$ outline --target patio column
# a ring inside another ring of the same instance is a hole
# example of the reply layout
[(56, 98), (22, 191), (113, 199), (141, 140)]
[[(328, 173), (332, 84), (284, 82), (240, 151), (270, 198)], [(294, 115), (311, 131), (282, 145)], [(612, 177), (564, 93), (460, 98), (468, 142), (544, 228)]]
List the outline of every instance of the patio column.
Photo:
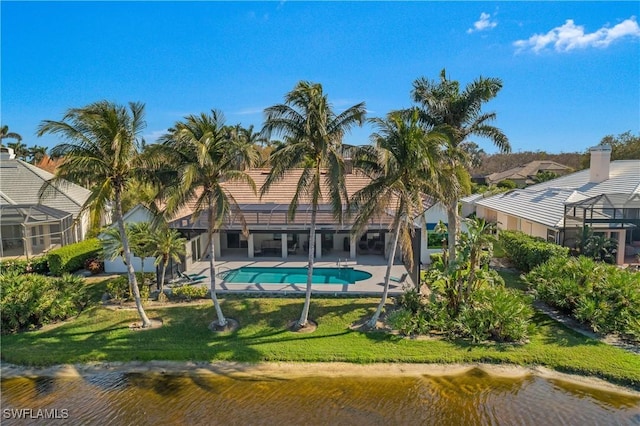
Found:
[(315, 244), (316, 244), (315, 251), (315, 255), (316, 259), (320, 259), (322, 256), (322, 234), (318, 233), (316, 233), (316, 237)]
[(616, 233), (618, 233), (618, 238), (617, 255), (616, 264), (620, 265), (624, 264), (625, 260), (625, 249), (626, 233), (626, 229), (622, 229)]
[(349, 255), (351, 259), (355, 259), (356, 257), (356, 252), (357, 244), (356, 239), (352, 237), (351, 239), (350, 237), (350, 253)]
[(221, 243), (220, 232), (218, 232), (213, 234), (215, 248), (214, 249), (215, 258), (218, 259), (221, 257)]
[(254, 257), (254, 234), (250, 233), (247, 240), (248, 252), (248, 257), (251, 259), (255, 258)]
[(288, 254), (287, 238), (287, 234), (285, 233), (281, 233), (281, 257), (284, 259), (286, 259)]

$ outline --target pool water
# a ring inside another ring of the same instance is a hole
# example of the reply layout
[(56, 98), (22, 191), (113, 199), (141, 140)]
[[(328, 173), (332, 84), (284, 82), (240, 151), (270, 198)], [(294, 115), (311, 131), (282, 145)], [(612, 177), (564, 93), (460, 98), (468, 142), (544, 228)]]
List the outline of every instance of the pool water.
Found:
[[(305, 284), (307, 281), (307, 273), (308, 269), (305, 267), (242, 267), (222, 274), (222, 278), (228, 283), (249, 283), (272, 284), (284, 283), (293, 284)], [(365, 280), (372, 276), (370, 273), (352, 268), (314, 268), (313, 271), (312, 283), (321, 284), (353, 284), (357, 281)]]

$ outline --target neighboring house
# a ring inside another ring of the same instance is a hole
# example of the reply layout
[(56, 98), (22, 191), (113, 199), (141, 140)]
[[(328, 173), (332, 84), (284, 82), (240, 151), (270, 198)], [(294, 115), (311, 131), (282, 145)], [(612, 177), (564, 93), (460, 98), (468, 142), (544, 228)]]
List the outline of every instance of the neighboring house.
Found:
[(45, 182), (54, 177), (54, 175), (37, 167), (16, 158), (12, 149), (2, 147), (0, 151), (0, 256), (30, 256), (42, 253), (54, 248), (83, 240), (88, 230), (89, 224), (88, 215), (80, 212), (82, 207), (90, 195), (90, 191), (80, 186), (70, 183), (61, 184), (51, 188), (41, 199), (38, 195)]
[(504, 180), (510, 180), (516, 183), (519, 189), (536, 183), (535, 177), (540, 172), (550, 172), (560, 176), (565, 175), (571, 172), (571, 168), (553, 161), (543, 160), (536, 160), (521, 166), (516, 167), (503, 172), (495, 173), (485, 176), (482, 183), (488, 185), (495, 185)]
[[(289, 220), (287, 212), (292, 198), (296, 190), (301, 170), (293, 170), (281, 181), (273, 186), (269, 192), (262, 197), (255, 195), (247, 183), (231, 182), (223, 184), (229, 189), (243, 214), (250, 234), (243, 236), (240, 217), (233, 217), (224, 223), (220, 231), (214, 234), (215, 255), (217, 259), (272, 257), (283, 259), (293, 256), (303, 259), (308, 251), (308, 242), (311, 208), (308, 199), (301, 200), (294, 220)], [(355, 241), (349, 237), (354, 218), (345, 213), (341, 225), (333, 217), (329, 200), (324, 198), (318, 206), (317, 218), (316, 259), (327, 257), (345, 259), (355, 259), (362, 256), (388, 256), (392, 243), (389, 229), (393, 219), (393, 209), (370, 221), (367, 232)], [(186, 258), (183, 266), (188, 269), (192, 263), (207, 257), (208, 244), (206, 230), (208, 225), (206, 212), (201, 213), (194, 222), (192, 215), (192, 206), (187, 206), (170, 221), (169, 226), (180, 230), (188, 240)], [(370, 182), (369, 178), (348, 168), (345, 177), (349, 197)], [(255, 169), (247, 171), (259, 190), (269, 174), (270, 169)], [(420, 226), (417, 224), (414, 245), (414, 274), (417, 280), (417, 268), (420, 262)], [(322, 194), (328, 194), (327, 188), (322, 187)]]
[(577, 247), (583, 227), (588, 226), (595, 232), (618, 241), (617, 263), (622, 264), (633, 260), (640, 251), (640, 159), (610, 162), (611, 148), (605, 145), (591, 148), (591, 168), (522, 189), (513, 190), (503, 194), (481, 198), (473, 195), (462, 200), (464, 210), (471, 211), (470, 205), (474, 207), (478, 217), (497, 223), (499, 229), (516, 230), (573, 248)]
[[(123, 218), (125, 225), (134, 223), (149, 222), (153, 221), (154, 217), (151, 211), (144, 206), (139, 204), (124, 215)], [(121, 256), (116, 258), (115, 260), (104, 260), (104, 268), (106, 273), (126, 273), (127, 269)], [(144, 272), (156, 272), (155, 259), (154, 257), (147, 257), (144, 261)], [(132, 262), (135, 272), (142, 272), (142, 262), (140, 257), (134, 256), (132, 254)], [(111, 228), (116, 227), (116, 224), (111, 224)], [(101, 234), (98, 238), (102, 238)]]

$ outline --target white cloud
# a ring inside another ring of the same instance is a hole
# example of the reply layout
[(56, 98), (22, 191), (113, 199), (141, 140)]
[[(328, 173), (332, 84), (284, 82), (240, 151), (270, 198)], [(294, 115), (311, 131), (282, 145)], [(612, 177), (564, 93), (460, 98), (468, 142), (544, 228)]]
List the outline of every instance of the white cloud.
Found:
[(610, 28), (605, 26), (592, 33), (585, 33), (584, 26), (577, 25), (570, 19), (566, 21), (564, 25), (554, 28), (545, 34), (535, 34), (528, 39), (524, 40), (519, 40), (513, 43), (519, 53), (520, 52), (529, 49), (536, 53), (551, 47), (556, 51), (561, 52), (567, 52), (576, 49), (583, 49), (591, 47), (603, 48), (608, 46), (613, 42), (626, 36), (640, 38), (640, 29), (635, 17), (632, 17)]
[(497, 25), (497, 21), (491, 21), (491, 15), (487, 13), (481, 12), (480, 19), (473, 24), (473, 28), (469, 28), (466, 32), (470, 34), (474, 32), (482, 31), (495, 28)]

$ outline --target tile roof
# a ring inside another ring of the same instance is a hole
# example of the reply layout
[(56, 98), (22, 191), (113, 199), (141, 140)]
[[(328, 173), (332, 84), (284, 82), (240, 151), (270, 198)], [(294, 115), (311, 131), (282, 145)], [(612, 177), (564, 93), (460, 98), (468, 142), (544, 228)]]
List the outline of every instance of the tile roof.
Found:
[(571, 168), (556, 162), (548, 160), (536, 160), (528, 163), (508, 170), (503, 172), (493, 173), (485, 177), (488, 183), (495, 183), (506, 179), (519, 180), (526, 179), (535, 176), (540, 171), (549, 171), (560, 174), (570, 172)]
[(605, 194), (625, 194), (629, 197), (640, 193), (640, 160), (621, 160), (610, 163), (609, 179), (599, 183), (590, 182), (590, 170), (588, 169), (577, 172), (525, 188), (516, 190), (486, 198), (476, 200), (475, 204), (516, 216), (552, 227), (561, 227), (563, 223), (564, 208), (565, 204), (583, 200)]
[[(286, 174), (282, 180), (271, 187), (269, 191), (261, 198), (259, 193), (260, 189), (269, 175), (270, 169), (253, 169), (246, 171), (254, 181), (257, 190), (255, 194), (250, 186), (243, 182), (228, 182), (223, 184), (240, 206), (247, 223), (255, 225), (259, 224), (266, 227), (285, 224), (290, 225), (306, 226), (310, 221), (310, 198), (305, 195), (301, 198), (294, 222), (289, 221), (287, 217), (288, 208), (297, 188), (297, 184), (303, 169), (295, 169)], [(333, 217), (329, 205), (329, 197), (327, 188), (323, 181), (321, 192), (324, 196), (320, 203), (317, 218), (318, 225), (333, 225), (337, 222)], [(348, 196), (350, 197), (369, 183), (371, 178), (357, 172), (344, 175)], [(189, 217), (193, 214), (194, 203), (189, 203), (173, 216), (172, 221), (179, 221), (188, 227), (204, 227), (205, 219), (201, 217), (196, 223), (190, 223)], [(423, 205), (425, 210), (435, 203), (430, 197), (425, 195)], [(378, 218), (378, 223), (386, 227), (390, 222), (389, 217), (383, 218)], [(233, 220), (228, 226), (238, 225), (238, 220)]]
[(21, 160), (13, 159), (1, 159), (0, 164), (0, 204), (12, 204), (29, 205), (42, 204), (60, 210), (71, 213), (76, 217), (84, 203), (90, 195), (90, 191), (77, 185), (70, 183), (58, 186), (55, 192), (41, 200), (38, 196), (40, 190), (45, 181), (51, 179), (54, 175), (48, 172)]

